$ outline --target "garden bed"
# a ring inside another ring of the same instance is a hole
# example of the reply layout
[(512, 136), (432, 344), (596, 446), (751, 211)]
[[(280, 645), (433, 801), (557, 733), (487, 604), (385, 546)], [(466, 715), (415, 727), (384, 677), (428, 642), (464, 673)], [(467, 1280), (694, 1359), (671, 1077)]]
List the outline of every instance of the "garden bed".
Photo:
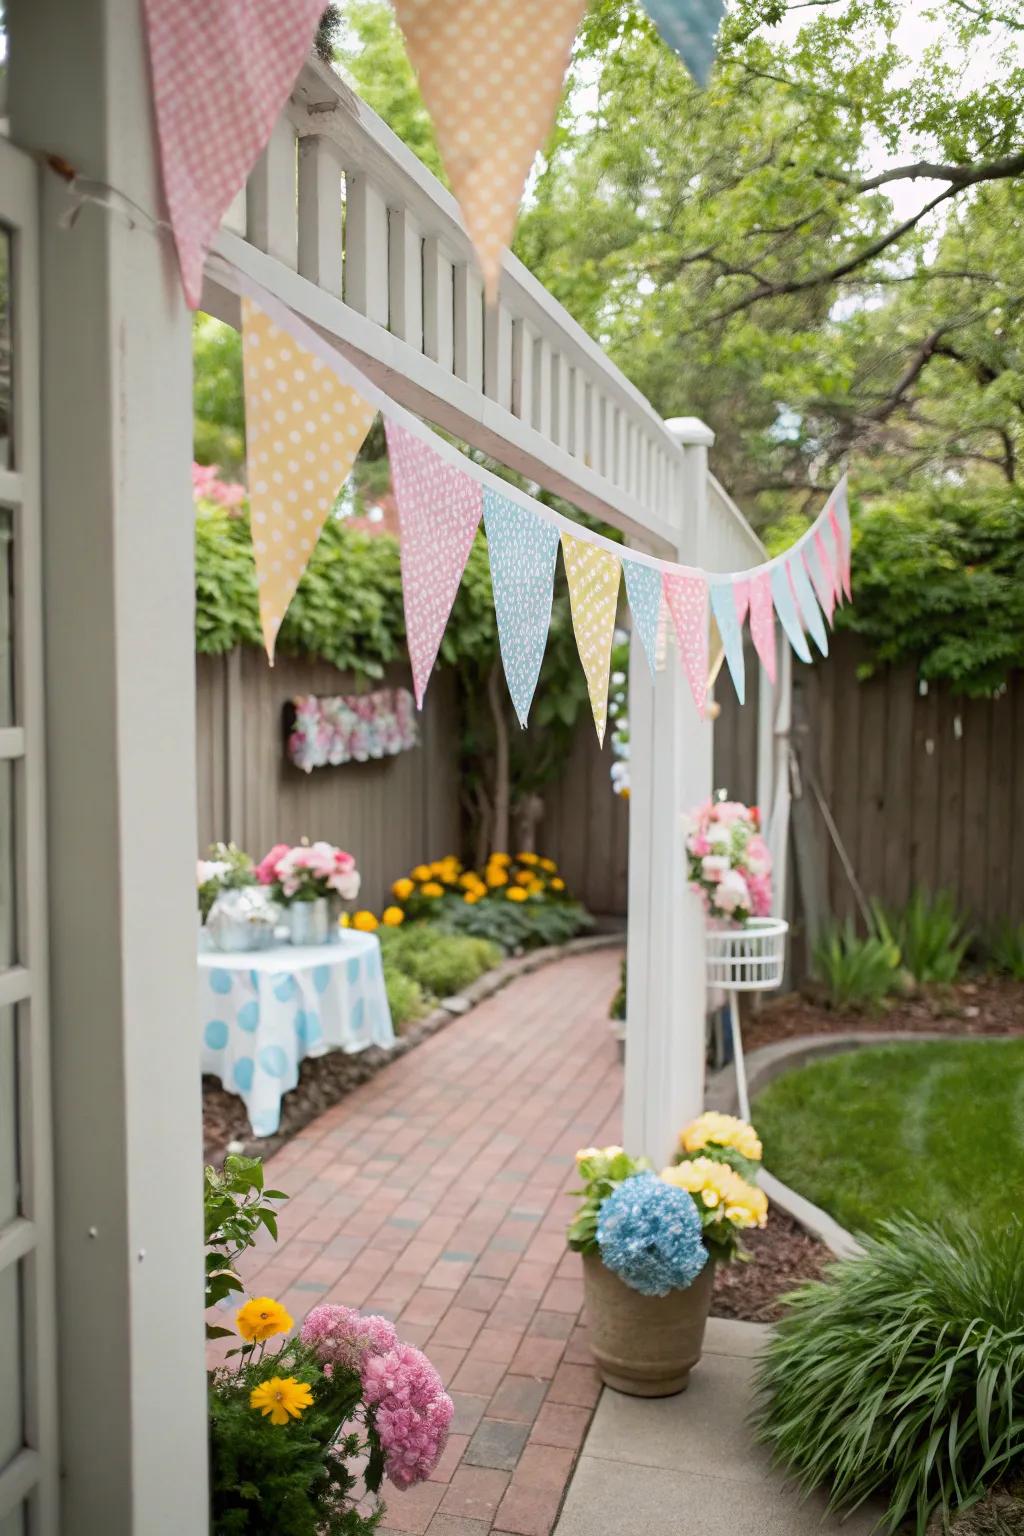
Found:
[(772, 1323), (784, 1312), (781, 1297), (808, 1281), (818, 1279), (834, 1257), (823, 1243), (803, 1230), (795, 1220), (776, 1206), (771, 1206), (766, 1228), (744, 1234), (744, 1245), (750, 1255), (749, 1262), (720, 1266), (716, 1272), (711, 1315), (759, 1323)]
[(914, 997), (892, 1000), (891, 1005), (875, 1013), (833, 1010), (801, 993), (790, 993), (766, 1003), (758, 1013), (745, 1009), (743, 1016), (743, 1041), (748, 1052), (786, 1039), (804, 1036), (855, 1031), (946, 1033), (955, 1038), (967, 1035), (1024, 1036), (1024, 983), (1007, 978), (979, 977), (946, 986), (927, 988)]

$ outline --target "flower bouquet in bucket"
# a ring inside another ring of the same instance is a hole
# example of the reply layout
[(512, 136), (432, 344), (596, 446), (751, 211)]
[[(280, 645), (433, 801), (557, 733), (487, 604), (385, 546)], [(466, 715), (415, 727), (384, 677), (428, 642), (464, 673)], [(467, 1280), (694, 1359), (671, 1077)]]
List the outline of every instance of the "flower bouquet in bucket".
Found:
[(360, 877), (353, 855), (325, 841), (309, 843), (305, 840), (298, 845), (278, 844), (267, 853), (256, 868), (256, 875), (262, 885), (271, 887), (276, 898), (286, 909), (292, 944), (322, 944), (335, 935), (342, 901), (353, 901), (359, 893)]
[(703, 1338), (711, 1303), (715, 1263), (742, 1257), (741, 1230), (765, 1225), (768, 1201), (749, 1176), (760, 1158), (760, 1143), (752, 1127), (731, 1117), (705, 1116), (683, 1129), (676, 1162), (657, 1175), (646, 1160), (632, 1158), (621, 1147), (585, 1148), (577, 1154), (580, 1206), (567, 1234), (569, 1247), (583, 1255), (585, 1299), (594, 1355), (605, 1384), (636, 1396), (667, 1396), (684, 1390), (702, 1352)]
[(759, 809), (723, 799), (709, 801), (686, 817), (685, 842), (688, 877), (692, 888), (701, 895), (710, 918), (725, 923), (743, 923), (752, 917), (768, 917), (772, 904), (771, 855), (760, 829)]

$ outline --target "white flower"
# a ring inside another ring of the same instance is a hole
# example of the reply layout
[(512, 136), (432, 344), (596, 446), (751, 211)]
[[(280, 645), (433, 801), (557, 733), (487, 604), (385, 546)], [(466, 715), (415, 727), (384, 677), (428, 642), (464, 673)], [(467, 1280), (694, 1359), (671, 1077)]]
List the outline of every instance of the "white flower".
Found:
[(738, 909), (751, 909), (751, 897), (746, 881), (738, 870), (729, 870), (718, 884), (713, 897), (714, 905), (724, 913), (731, 914)]
[(731, 832), (729, 827), (714, 821), (708, 828), (706, 835), (709, 843), (713, 846), (725, 848), (731, 846)]
[(611, 682), (613, 686), (621, 686), (625, 684), (626, 680), (626, 676), (624, 672), (620, 671), (613, 671), (611, 678)]
[(719, 884), (730, 871), (730, 858), (720, 855), (712, 855), (708, 854), (701, 859), (701, 865), (703, 876), (710, 882)]
[(201, 886), (212, 880), (219, 880), (227, 873), (229, 866), (227, 862), (223, 861), (197, 860), (197, 886)]

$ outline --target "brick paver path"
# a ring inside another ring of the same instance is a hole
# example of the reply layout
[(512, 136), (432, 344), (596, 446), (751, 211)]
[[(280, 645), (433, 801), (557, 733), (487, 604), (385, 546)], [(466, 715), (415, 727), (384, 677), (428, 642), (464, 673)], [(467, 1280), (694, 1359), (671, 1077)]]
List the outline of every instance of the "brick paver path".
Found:
[(278, 1296), (299, 1319), (318, 1301), (329, 1300), (390, 1316), (404, 1339), (423, 1347), (444, 1378), (457, 1408), (448, 1447), (432, 1480), (402, 1494), (388, 1487), (385, 1532), (426, 1533), (430, 1536), (484, 1536), (488, 1531), (545, 1536), (552, 1528), (600, 1390), (580, 1322), (582, 1287), (579, 1258), (564, 1249), (574, 1153), (580, 1146), (619, 1140), (621, 1073), (607, 1015), (618, 977), (619, 951), (598, 951), (557, 962), (518, 980), (385, 1069), (312, 1124), (267, 1163), (268, 1182), (293, 1196), (282, 1211), (280, 1245), (261, 1249), (245, 1275), (251, 1291)]

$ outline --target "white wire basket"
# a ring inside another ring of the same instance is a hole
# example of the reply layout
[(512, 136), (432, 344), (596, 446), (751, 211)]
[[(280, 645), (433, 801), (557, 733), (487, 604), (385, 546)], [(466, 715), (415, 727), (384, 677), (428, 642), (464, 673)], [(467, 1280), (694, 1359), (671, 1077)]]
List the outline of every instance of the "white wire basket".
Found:
[(722, 929), (708, 927), (706, 934), (706, 964), (708, 985), (735, 992), (771, 990), (782, 984), (785, 958), (785, 946), (788, 923), (780, 918), (750, 918), (742, 927)]

